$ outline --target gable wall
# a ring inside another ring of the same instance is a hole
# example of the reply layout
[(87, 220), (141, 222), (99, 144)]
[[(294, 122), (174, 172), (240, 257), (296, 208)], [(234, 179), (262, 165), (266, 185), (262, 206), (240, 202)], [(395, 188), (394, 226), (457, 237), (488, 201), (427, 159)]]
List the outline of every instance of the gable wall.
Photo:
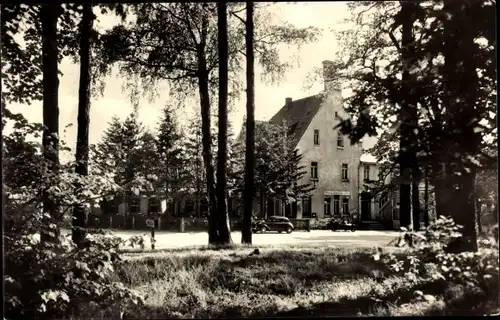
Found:
[[(340, 122), (335, 117), (335, 110), (341, 117), (345, 115), (341, 103), (341, 98), (340, 91), (336, 91), (328, 96), (299, 141), (297, 147), (302, 155), (302, 164), (306, 168), (307, 172), (302, 179), (301, 183), (310, 183), (310, 166), (312, 161), (318, 162), (318, 181), (317, 186), (312, 195), (312, 212), (317, 214), (320, 219), (324, 216), (324, 200), (325, 192), (341, 191), (346, 192), (350, 192), (350, 211), (358, 208), (358, 172), (360, 160), (362, 152), (361, 144), (351, 146), (348, 138), (344, 136), (344, 149), (337, 148), (337, 129), (332, 129)], [(341, 182), (341, 167), (342, 163), (348, 163), (348, 168), (349, 182)], [(314, 130), (319, 130), (319, 146), (315, 146), (313, 142), (314, 136)]]

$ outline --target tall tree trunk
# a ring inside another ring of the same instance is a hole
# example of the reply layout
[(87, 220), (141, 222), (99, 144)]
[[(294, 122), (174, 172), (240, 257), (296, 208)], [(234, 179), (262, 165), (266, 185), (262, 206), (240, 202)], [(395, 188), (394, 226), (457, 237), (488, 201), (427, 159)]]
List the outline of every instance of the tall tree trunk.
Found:
[[(76, 151), (76, 159), (77, 163), (75, 172), (83, 177), (88, 175), (89, 144), (90, 102), (90, 87), (91, 83), (90, 72), (90, 34), (92, 29), (93, 17), (92, 6), (89, 4), (83, 4), (83, 14), (80, 26), (80, 58), (81, 62), (80, 69), (79, 89), (78, 122), (78, 127)], [(81, 247), (86, 236), (86, 229), (87, 219), (84, 205), (80, 203), (74, 206), (73, 211), (73, 219), (72, 240), (77, 246)]]
[(401, 179), (400, 190), (400, 225), (404, 227), (410, 226), (411, 222), (411, 173), (415, 159), (413, 149), (415, 148), (414, 144), (413, 121), (414, 109), (413, 100), (411, 97), (411, 89), (409, 85), (411, 78), (410, 70), (414, 60), (412, 54), (411, 48), (413, 40), (413, 33), (412, 31), (414, 19), (413, 14), (413, 8), (414, 4), (404, 1), (400, 1), (401, 5), (400, 15), (402, 19), (402, 60), (403, 64), (402, 83), (403, 81), (402, 89), (404, 92), (404, 100), (401, 104), (400, 117), (401, 121), (400, 132), (400, 149), (399, 162)]
[[(57, 175), (59, 163), (59, 117), (58, 94), (59, 85), (58, 70), (57, 22), (61, 9), (61, 4), (42, 4), (40, 14), (42, 34), (43, 68), (43, 123), (45, 127), (43, 133), (43, 155), (49, 167), (53, 174)], [(59, 209), (56, 203), (49, 198), (49, 195), (46, 191), (43, 196), (43, 211), (56, 219), (59, 214)], [(41, 233), (41, 241), (56, 241), (59, 234), (59, 227), (57, 229), (54, 237), (44, 232)]]
[(498, 197), (495, 197), (495, 201), (491, 201), (490, 199), (487, 209), (487, 211), (488, 213), (493, 215), (493, 217), (495, 224), (498, 224), (499, 217), (498, 204)]
[(480, 200), (481, 199), (476, 199), (475, 206), (476, 217), (478, 229), (478, 232), (481, 233), (483, 232), (481, 218), (481, 210), (482, 204)]
[(217, 206), (215, 188), (214, 168), (212, 159), (211, 134), (211, 123), (210, 100), (209, 89), (207, 64), (205, 56), (205, 48), (200, 48), (198, 54), (199, 71), (198, 73), (199, 89), (201, 113), (202, 153), (206, 176), (207, 193), (209, 202), (209, 224), (208, 228), (209, 238), (209, 244), (215, 244), (219, 242), (219, 239), (217, 223)]
[[(195, 164), (196, 180), (196, 189), (195, 198), (197, 205), (197, 215), (201, 217), (201, 200), (202, 196), (201, 169), (201, 165), (199, 159), (199, 155), (198, 150), (197, 148), (196, 160)], [(199, 141), (199, 137), (197, 132), (196, 142), (198, 145)], [(206, 218), (210, 219), (209, 217)]]
[(436, 207), (436, 214), (438, 218), (442, 216), (447, 216), (446, 209), (446, 203), (449, 197), (449, 188), (446, 187), (447, 175), (445, 165), (435, 162), (432, 166), (432, 179), (434, 187)]
[(232, 242), (231, 237), (228, 212), (226, 195), (227, 181), (226, 173), (227, 157), (227, 132), (228, 114), (227, 110), (228, 94), (228, 38), (227, 15), (227, 4), (221, 1), (217, 4), (218, 14), (218, 43), (219, 65), (219, 87), (218, 130), (218, 145), (217, 168), (217, 183), (216, 187), (217, 199), (217, 223), (219, 238), (219, 244), (229, 244)]
[(418, 164), (414, 164), (412, 170), (412, 214), (413, 230), (418, 231), (420, 230), (420, 191), (419, 186), (420, 182), (418, 168)]
[(252, 244), (252, 231), (251, 224), (253, 208), (253, 200), (255, 193), (254, 175), (255, 163), (255, 140), (254, 131), (255, 127), (254, 110), (254, 66), (253, 39), (254, 33), (253, 10), (254, 5), (252, 1), (247, 1), (246, 8), (246, 70), (246, 80), (247, 84), (246, 99), (246, 138), (245, 161), (245, 171), (244, 210), (242, 234), (242, 243), (247, 244)]
[(424, 178), (424, 185), (425, 183), (424, 190), (424, 221), (425, 227), (428, 227), (430, 222), (429, 219), (429, 180), (428, 173), (429, 171), (427, 166), (425, 167)]
[[(475, 3), (464, 2), (465, 9), (457, 5), (454, 1), (445, 0), (443, 10), (445, 17), (450, 17), (444, 19), (444, 39), (443, 54), (445, 59), (443, 73), (444, 103), (449, 111), (447, 113), (449, 127), (446, 129), (453, 132), (448, 142), (452, 149), (447, 152), (453, 155), (458, 153), (459, 157), (451, 157), (447, 164), (451, 171), (446, 176), (447, 182), (451, 186), (450, 190), (451, 195), (446, 204), (446, 215), (453, 218), (456, 223), (463, 226), (461, 237), (451, 245), (453, 251), (477, 251), (477, 229), (475, 209), (475, 183), (476, 169), (463, 163), (466, 156), (476, 154), (477, 148), (481, 143), (481, 138), (479, 134), (473, 132), (467, 123), (476, 116), (474, 109), (478, 96), (479, 81), (475, 66), (475, 57), (476, 45), (474, 41), (475, 34), (460, 20), (466, 15), (467, 8)], [(467, 83), (463, 82), (466, 77)]]

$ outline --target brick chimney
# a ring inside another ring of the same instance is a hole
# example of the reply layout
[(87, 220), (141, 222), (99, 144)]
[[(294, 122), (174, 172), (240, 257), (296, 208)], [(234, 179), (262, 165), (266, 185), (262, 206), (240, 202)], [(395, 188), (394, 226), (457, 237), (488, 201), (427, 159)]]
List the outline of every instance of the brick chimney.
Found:
[(333, 74), (335, 70), (334, 69), (335, 67), (333, 62), (329, 60), (325, 60), (322, 62), (323, 68), (323, 69), (324, 91), (336, 90), (340, 90), (340, 84), (335, 81), (334, 76)]
[(290, 97), (286, 97), (285, 101), (285, 105), (288, 105), (292, 103), (293, 99)]

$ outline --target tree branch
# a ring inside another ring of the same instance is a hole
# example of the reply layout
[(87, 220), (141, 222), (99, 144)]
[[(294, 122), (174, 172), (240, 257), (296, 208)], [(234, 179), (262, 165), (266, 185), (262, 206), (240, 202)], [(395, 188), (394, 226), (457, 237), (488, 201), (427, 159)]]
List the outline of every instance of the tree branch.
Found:
[(230, 14), (231, 14), (239, 20), (245, 25), (246, 25), (246, 20), (245, 20), (233, 12), (230, 12)]
[(246, 10), (246, 7), (242, 7), (241, 9), (232, 11), (229, 11), (229, 13), (234, 14), (242, 12)]
[(401, 55), (402, 51), (402, 50), (398, 42), (393, 33), (393, 30), (389, 30), (391, 31), (388, 31), (388, 34), (390, 38), (397, 50)]
[(361, 16), (362, 15), (367, 12), (374, 8), (378, 5), (379, 5), (379, 2), (377, 1), (375, 2), (370, 6), (366, 9), (361, 11), (362, 12), (359, 12), (356, 18), (356, 21), (361, 21), (363, 20)]
[(196, 75), (196, 74), (198, 70), (194, 69), (187, 68), (186, 66), (173, 64), (155, 64), (147, 62), (141, 59), (129, 57), (130, 58), (125, 58), (117, 59), (117, 61), (119, 61), (131, 63), (135, 63), (142, 66), (149, 68), (156, 68), (175, 69), (180, 70), (185, 72), (193, 76)]
[[(181, 3), (182, 8), (183, 6), (185, 18), (187, 23), (189, 27), (189, 31), (195, 42), (195, 44), (199, 44), (197, 43), (195, 35), (193, 31), (193, 26), (191, 23), (192, 19), (189, 18), (190, 14), (188, 9), (188, 4), (185, 3)], [(199, 35), (200, 35), (200, 42), (201, 40), (202, 34), (201, 30), (195, 22), (194, 26), (197, 30)], [(204, 14), (206, 13), (201, 13)]]
[(177, 15), (167, 6), (161, 3), (158, 3), (158, 5), (160, 5), (162, 7), (173, 17), (186, 25), (188, 30), (195, 45), (199, 45), (199, 43), (197, 39), (196, 40), (196, 36), (193, 31), (192, 26), (188, 18), (187, 17), (183, 18)]

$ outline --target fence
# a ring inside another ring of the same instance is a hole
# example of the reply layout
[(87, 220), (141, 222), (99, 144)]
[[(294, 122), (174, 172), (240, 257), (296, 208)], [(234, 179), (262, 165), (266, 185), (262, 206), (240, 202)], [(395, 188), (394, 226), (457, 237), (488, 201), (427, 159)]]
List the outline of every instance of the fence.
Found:
[[(93, 228), (112, 229), (147, 231), (151, 229), (146, 224), (147, 216), (141, 215), (99, 215), (101, 216), (90, 215), (88, 221), (88, 227)], [(208, 227), (208, 220), (205, 218), (173, 217), (160, 217), (156, 219), (155, 226), (155, 230), (160, 231), (183, 232), (189, 232), (206, 231)], [(296, 230), (305, 230), (309, 231), (311, 228), (311, 219), (290, 219)], [(241, 230), (241, 222), (237, 220), (230, 222), (231, 226), (231, 230)]]

